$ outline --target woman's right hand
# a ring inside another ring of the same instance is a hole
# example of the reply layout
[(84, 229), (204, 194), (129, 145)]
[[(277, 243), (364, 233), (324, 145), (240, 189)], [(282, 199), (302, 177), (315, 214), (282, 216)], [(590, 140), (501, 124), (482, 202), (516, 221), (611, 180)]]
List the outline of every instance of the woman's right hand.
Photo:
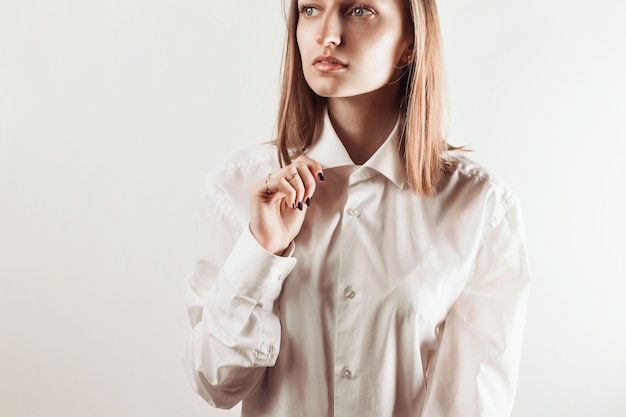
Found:
[(302, 155), (294, 160), (291, 164), (269, 175), (254, 186), (251, 195), (250, 230), (255, 238), (267, 251), (280, 256), (298, 234), (303, 224), (307, 209), (310, 204), (318, 182), (323, 181), (322, 167), (312, 159)]

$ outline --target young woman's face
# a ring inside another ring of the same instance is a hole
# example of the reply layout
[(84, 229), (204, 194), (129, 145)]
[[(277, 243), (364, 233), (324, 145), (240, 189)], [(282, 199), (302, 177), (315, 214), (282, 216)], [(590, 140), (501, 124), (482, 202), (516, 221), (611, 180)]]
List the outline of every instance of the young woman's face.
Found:
[(378, 90), (396, 81), (402, 75), (413, 38), (408, 21), (410, 21), (404, 0), (368, 0), (364, 2), (356, 2), (349, 0), (315, 0), (310, 3), (300, 0), (298, 4), (299, 16), (296, 35), (306, 81), (315, 93), (324, 97), (351, 97)]

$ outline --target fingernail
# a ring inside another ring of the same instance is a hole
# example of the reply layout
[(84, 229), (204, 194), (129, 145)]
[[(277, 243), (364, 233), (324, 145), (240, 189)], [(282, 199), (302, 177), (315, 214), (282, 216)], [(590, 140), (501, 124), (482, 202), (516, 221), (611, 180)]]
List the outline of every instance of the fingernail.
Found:
[(303, 209), (303, 204), (301, 200), (299, 203), (298, 201), (298, 208), (301, 212)]
[(307, 197), (305, 202), (307, 206), (310, 206), (311, 202), (311, 197)]
[(325, 178), (322, 172), (318, 172), (318, 176), (321, 182), (322, 180), (322, 182), (325, 181)]
[(295, 203), (296, 202), (292, 203), (292, 209), (295, 209), (296, 208)]

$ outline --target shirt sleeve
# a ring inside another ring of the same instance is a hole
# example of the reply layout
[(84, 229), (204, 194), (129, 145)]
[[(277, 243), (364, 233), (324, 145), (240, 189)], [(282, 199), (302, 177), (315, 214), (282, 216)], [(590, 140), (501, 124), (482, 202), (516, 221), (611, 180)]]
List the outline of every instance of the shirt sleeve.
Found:
[(475, 260), (473, 270), (463, 291), (446, 318), (440, 330), (437, 353), (428, 370), (426, 396), (423, 415), (430, 417), (504, 417), (510, 415), (515, 397), (529, 285), (529, 273), (525, 239), (520, 207), (514, 202), (485, 234)]
[(281, 292), (283, 281), (295, 266), (296, 260), (290, 257), (281, 257), (273, 255), (260, 246), (250, 232), (247, 224), (237, 217), (227, 194), (216, 187), (209, 186), (201, 202), (198, 223), (198, 254), (194, 272), (189, 280), (187, 289), (188, 311), (192, 327), (184, 355), (184, 363), (188, 377), (194, 389), (211, 405), (221, 408), (231, 408), (248, 395), (254, 388), (267, 368), (275, 364), (279, 351), (281, 328), (274, 302)]

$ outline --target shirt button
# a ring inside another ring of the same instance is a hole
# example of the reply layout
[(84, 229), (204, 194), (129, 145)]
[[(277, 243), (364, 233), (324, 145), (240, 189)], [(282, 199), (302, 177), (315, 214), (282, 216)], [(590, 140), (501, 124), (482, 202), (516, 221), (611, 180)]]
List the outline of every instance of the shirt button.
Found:
[(356, 295), (356, 293), (351, 285), (348, 285), (344, 290), (344, 294), (346, 298), (351, 299), (353, 299)]
[(353, 378), (352, 377), (352, 373), (346, 365), (342, 370), (341, 373), (342, 378), (349, 379)]
[(349, 215), (359, 218), (361, 214), (360, 210), (359, 210), (355, 208), (349, 208), (347, 211)]

